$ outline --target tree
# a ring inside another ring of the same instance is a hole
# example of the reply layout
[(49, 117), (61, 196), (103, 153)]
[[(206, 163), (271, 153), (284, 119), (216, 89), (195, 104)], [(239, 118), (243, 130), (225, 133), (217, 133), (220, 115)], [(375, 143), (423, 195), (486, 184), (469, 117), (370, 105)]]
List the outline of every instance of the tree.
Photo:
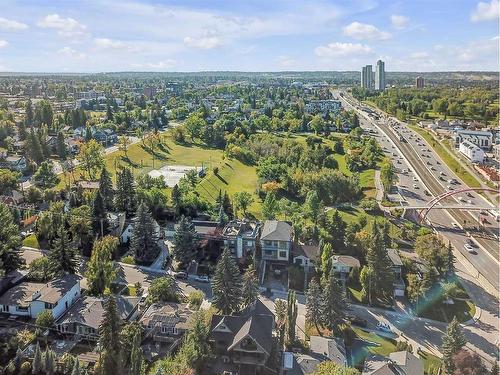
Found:
[(321, 316), (323, 325), (333, 332), (337, 324), (343, 321), (345, 315), (344, 310), (347, 306), (347, 300), (343, 289), (332, 268), (329, 275), (328, 282), (324, 288), (321, 303)]
[(85, 172), (86, 172), (89, 179), (94, 179), (97, 173), (105, 166), (104, 155), (104, 151), (102, 146), (97, 141), (92, 139), (90, 141), (83, 143), (80, 147), (77, 159), (80, 164)]
[(315, 225), (317, 225), (319, 216), (323, 211), (323, 206), (321, 200), (318, 195), (316, 191), (311, 191), (307, 194), (305, 202), (306, 210), (306, 211), (308, 215), (311, 219)]
[(150, 286), (148, 290), (148, 302), (153, 303), (173, 302), (177, 302), (179, 299), (177, 292), (177, 287), (175, 282), (173, 278), (169, 276), (166, 276), (154, 279)]
[(12, 191), (18, 188), (18, 181), (21, 176), (20, 172), (15, 172), (8, 169), (0, 169), (0, 195), (9, 195)]
[(319, 283), (313, 279), (309, 284), (308, 289), (306, 295), (306, 317), (308, 322), (313, 324), (321, 336), (322, 334), (320, 328), (322, 326), (323, 318), (322, 320), (323, 310), (323, 306), (321, 289)]
[(455, 258), (453, 253), (453, 249), (451, 243), (449, 241), (448, 246), (446, 251), (446, 255), (444, 263), (444, 268), (446, 275), (451, 276), (455, 273)]
[(322, 361), (317, 367), (315, 371), (310, 374), (313, 375), (360, 375), (360, 373), (357, 369), (349, 367), (345, 367), (336, 363), (332, 361)]
[(481, 358), (477, 353), (465, 349), (461, 349), (454, 355), (452, 360), (455, 368), (453, 374), (454, 375), (487, 375), (488, 371), (484, 365)]
[(143, 360), (143, 356), (141, 346), (141, 336), (140, 332), (137, 332), (134, 337), (133, 342), (132, 348), (130, 356), (130, 366), (129, 375), (142, 375)]
[(287, 339), (289, 344), (294, 344), (296, 337), (296, 322), (298, 313), (298, 309), (296, 299), (295, 291), (289, 289), (287, 297), (287, 325), (286, 323), (287, 331)]
[(57, 154), (61, 160), (65, 160), (68, 154), (68, 153), (63, 132), (59, 132), (57, 136), (57, 140), (56, 147)]
[(256, 272), (252, 264), (251, 263), (245, 272), (243, 276), (242, 299), (242, 304), (243, 308), (247, 307), (254, 303), (258, 299), (259, 291), (259, 286), (257, 277)]
[(113, 112), (112, 108), (109, 103), (106, 106), (106, 119), (108, 122), (112, 122), (113, 120)]
[(445, 370), (447, 374), (452, 374), (455, 368), (454, 364), (453, 357), (466, 343), (465, 339), (462, 332), (459, 322), (455, 316), (448, 326), (445, 334), (443, 338), (442, 349), (443, 357), (442, 359)]
[(179, 215), (181, 207), (182, 207), (182, 196), (179, 188), (177, 184), (172, 188), (171, 194), (171, 198), (172, 204), (174, 211), (175, 216)]
[(321, 115), (315, 115), (312, 119), (309, 124), (312, 130), (317, 134), (325, 130), (325, 123)]
[(159, 249), (157, 243), (158, 237), (155, 231), (155, 223), (145, 203), (142, 201), (137, 210), (133, 223), (130, 249), (134, 254), (135, 260), (140, 263), (150, 263), (156, 258)]
[(280, 350), (284, 344), (285, 335), (286, 321), (287, 307), (287, 303), (282, 299), (275, 299), (275, 307), (276, 323), (278, 335), (279, 345)]
[(6, 204), (0, 203), (0, 277), (5, 275), (10, 272), (18, 269), (24, 264), (24, 260), (21, 256), (20, 252), (21, 244), (21, 239), (19, 233), (19, 229), (14, 222), (12, 214)]
[(34, 375), (37, 374), (41, 374), (42, 370), (42, 354), (40, 348), (38, 341), (35, 349), (34, 356), (32, 363), (32, 372)]
[(111, 259), (117, 248), (118, 244), (118, 238), (111, 236), (106, 236), (95, 241), (93, 247), (91, 256), (87, 266), (87, 270), (85, 274), (87, 279), (89, 294), (94, 295), (102, 295), (105, 290), (109, 288), (111, 283), (115, 278), (116, 274), (115, 267)]
[(253, 198), (252, 196), (249, 192), (245, 191), (241, 191), (243, 192), (238, 192), (234, 194), (233, 198), (236, 206), (237, 208), (242, 210), (243, 211), (243, 215), (246, 216), (246, 211), (249, 206), (253, 203)]
[(44, 355), (44, 370), (46, 375), (53, 375), (56, 371), (56, 356), (54, 352), (47, 345)]
[(212, 282), (213, 295), (212, 304), (224, 315), (230, 315), (240, 311), (242, 295), (242, 285), (241, 274), (235, 261), (228, 248), (225, 248), (217, 263)]
[(105, 202), (103, 197), (98, 190), (93, 201), (92, 212), (92, 218), (93, 222), (92, 223), (93, 231), (95, 235), (101, 235), (101, 238), (107, 232), (109, 225), (106, 206)]
[(380, 171), (380, 177), (384, 187), (385, 192), (389, 192), (390, 189), (397, 180), (397, 175), (396, 170), (394, 166), (390, 160), (385, 160), (382, 165)]
[(184, 123), (184, 127), (190, 136), (192, 142), (193, 141), (200, 136), (202, 130), (206, 125), (206, 124), (205, 120), (196, 113), (191, 113), (185, 121)]
[(128, 149), (131, 142), (128, 136), (123, 136), (119, 138), (118, 143), (118, 147), (120, 151), (122, 151), (125, 157), (125, 159), (129, 159), (128, 156)]
[(92, 229), (92, 222), (91, 209), (88, 205), (83, 205), (78, 207), (72, 208), (68, 216), (68, 220), (70, 231), (72, 235), (72, 239), (78, 244), (78, 247), (80, 247), (87, 242), (91, 235)]
[(129, 216), (136, 211), (137, 203), (135, 188), (135, 184), (132, 172), (129, 168), (122, 168), (117, 174), (116, 184), (115, 201), (115, 206), (116, 210), (121, 211), (125, 211), (128, 217)]
[(328, 278), (331, 267), (331, 259), (333, 255), (332, 247), (330, 243), (325, 243), (322, 248), (321, 257), (321, 267), (323, 280), (327, 280)]
[(103, 167), (101, 171), (99, 183), (99, 192), (102, 196), (106, 205), (106, 208), (109, 210), (113, 208), (113, 204), (114, 194), (112, 179), (110, 174), (106, 167)]
[(415, 244), (415, 250), (418, 255), (429, 263), (430, 266), (434, 266), (439, 272), (441, 274), (443, 274), (445, 270), (445, 265), (447, 261), (448, 249), (436, 235), (432, 234), (426, 234), (417, 237)]
[(328, 241), (332, 244), (334, 250), (338, 252), (345, 248), (345, 239), (347, 224), (343, 220), (338, 210), (335, 210), (332, 216), (326, 220), (325, 226), (325, 230), (327, 234), (325, 236)]
[(77, 269), (76, 252), (69, 240), (67, 230), (62, 223), (57, 230), (57, 235), (53, 243), (52, 248), (48, 256), (50, 264), (51, 273), (54, 275), (60, 275), (66, 273), (75, 274)]
[(40, 187), (42, 189), (47, 189), (51, 188), (55, 186), (59, 183), (60, 179), (54, 171), (52, 163), (47, 161), (42, 162), (37, 170), (33, 176), (33, 180), (36, 186)]
[(264, 219), (267, 220), (274, 220), (278, 214), (279, 210), (279, 203), (276, 198), (276, 194), (274, 191), (270, 191), (272, 192), (267, 193), (266, 197), (262, 205), (262, 214)]
[(196, 232), (194, 226), (189, 218), (182, 216), (179, 225), (174, 234), (173, 244), (174, 246), (173, 251), (173, 255), (176, 260), (184, 264), (189, 264), (195, 257), (197, 249), (197, 245)]
[(35, 324), (36, 324), (37, 328), (41, 329), (41, 331), (44, 331), (54, 326), (54, 318), (52, 312), (49, 310), (44, 310), (37, 316)]
[(102, 352), (101, 356), (100, 369), (104, 375), (118, 374), (121, 373), (121, 346), (119, 338), (120, 336), (120, 324), (121, 320), (117, 308), (115, 297), (110, 295), (105, 304), (105, 308), (102, 322), (99, 328), (100, 337), (99, 342)]
[(42, 147), (39, 136), (35, 132), (32, 128), (31, 130), (27, 141), (28, 148), (27, 149), (29, 153), (29, 158), (34, 162), (39, 165), (45, 158), (44, 156)]
[(29, 271), (28, 276), (31, 281), (43, 283), (49, 281), (51, 277), (50, 262), (47, 257), (41, 257), (34, 260), (29, 264)]

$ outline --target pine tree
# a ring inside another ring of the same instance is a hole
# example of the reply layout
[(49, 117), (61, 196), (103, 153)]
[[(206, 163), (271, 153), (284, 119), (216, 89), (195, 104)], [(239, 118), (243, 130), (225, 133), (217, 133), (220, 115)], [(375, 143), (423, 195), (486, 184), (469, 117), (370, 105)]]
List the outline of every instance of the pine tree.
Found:
[(158, 253), (158, 247), (157, 242), (158, 238), (155, 232), (154, 222), (147, 206), (143, 201), (139, 206), (134, 219), (131, 240), (130, 249), (134, 254), (136, 261), (140, 263), (146, 263), (154, 261)]
[(103, 198), (107, 209), (110, 210), (113, 208), (113, 204), (114, 194), (112, 179), (110, 174), (106, 167), (102, 167), (99, 184), (99, 191)]
[(208, 344), (208, 340), (209, 330), (205, 321), (205, 314), (201, 311), (199, 311), (194, 314), (191, 328), (187, 335), (187, 346), (194, 355), (189, 360), (189, 365), (196, 370), (196, 373), (201, 373), (206, 360), (210, 353), (210, 348)]
[(141, 346), (141, 333), (137, 331), (134, 337), (130, 357), (130, 368), (129, 375), (141, 375), (142, 371), (143, 362), (143, 358)]
[(28, 150), (30, 154), (30, 159), (34, 161), (36, 164), (40, 164), (45, 158), (43, 154), (43, 150), (38, 135), (33, 131), (35, 130), (31, 129), (28, 139)]
[(27, 126), (31, 127), (33, 124), (34, 115), (33, 112), (33, 108), (31, 100), (30, 99), (26, 102), (25, 111), (25, 122)]
[(267, 193), (266, 197), (262, 205), (262, 214), (264, 219), (267, 220), (275, 220), (279, 209), (278, 202), (276, 199), (276, 193), (272, 192), (268, 192), (270, 193)]
[(242, 286), (241, 275), (237, 265), (228, 248), (226, 248), (218, 260), (212, 282), (213, 295), (212, 304), (224, 315), (229, 315), (234, 314), (240, 310), (242, 295)]
[(332, 247), (330, 243), (325, 243), (322, 248), (321, 257), (322, 280), (328, 280), (329, 273), (331, 268), (331, 258), (333, 254), (332, 251)]
[(243, 278), (242, 298), (242, 302), (243, 308), (247, 307), (254, 303), (258, 299), (259, 289), (258, 285), (258, 281), (255, 270), (252, 263), (244, 273)]
[(37, 343), (34, 354), (34, 357), (32, 363), (32, 373), (35, 374), (40, 374), (42, 371), (42, 354), (40, 348), (39, 343)]
[(137, 204), (134, 179), (131, 170), (128, 168), (124, 168), (119, 172), (117, 174), (116, 186), (115, 199), (115, 208), (119, 211), (125, 211), (128, 217), (135, 212)]
[(196, 232), (194, 226), (191, 222), (189, 218), (185, 217), (181, 217), (178, 227), (175, 232), (173, 242), (173, 255), (175, 259), (183, 264), (188, 264), (195, 258), (197, 247)]
[(347, 300), (343, 289), (332, 268), (329, 275), (328, 282), (324, 288), (321, 304), (321, 313), (323, 325), (333, 332), (337, 324), (342, 321), (345, 315), (344, 310), (347, 306)]
[(45, 352), (44, 355), (44, 365), (43, 367), (46, 375), (52, 375), (54, 374), (56, 369), (55, 360), (55, 353), (47, 347)]
[(24, 264), (24, 260), (21, 256), (20, 252), (21, 244), (21, 240), (18, 226), (14, 223), (11, 211), (9, 209), (5, 204), (0, 203), (0, 277), (1, 277), (10, 272), (18, 269)]
[(287, 305), (285, 301), (281, 299), (275, 299), (275, 305), (276, 325), (278, 334), (279, 348), (283, 348), (285, 336), (286, 320), (287, 309)]
[(443, 357), (442, 361), (447, 374), (452, 374), (454, 370), (453, 356), (467, 343), (463, 335), (459, 322), (455, 316), (448, 326), (445, 334), (443, 338), (442, 349)]
[(111, 260), (114, 253), (118, 245), (118, 238), (108, 235), (94, 242), (90, 260), (87, 265), (87, 270), (85, 275), (88, 283), (89, 294), (94, 295), (102, 295), (106, 289), (110, 286), (111, 282), (115, 279), (116, 273), (114, 264)]
[(233, 207), (228, 194), (226, 191), (224, 194), (223, 201), (223, 205), (224, 211), (230, 220), (232, 220), (234, 217), (234, 212)]
[(64, 134), (61, 132), (59, 132), (57, 136), (56, 150), (59, 157), (59, 158), (63, 160), (66, 159), (68, 153), (67, 148), (65, 142)]
[(117, 374), (121, 374), (121, 350), (119, 337), (120, 329), (120, 318), (118, 314), (115, 297), (110, 295), (105, 305), (105, 309), (102, 323), (99, 330), (100, 336), (100, 344), (102, 352), (101, 363), (101, 367), (103, 374), (108, 375)]
[(321, 291), (320, 286), (317, 281), (313, 279), (309, 284), (309, 286), (306, 295), (307, 300), (306, 305), (306, 315), (308, 322), (312, 323), (315, 327), (318, 332), (322, 335), (320, 328), (322, 326), (323, 318), (322, 320), (323, 310), (323, 305), (322, 301), (323, 297)]
[(57, 236), (53, 242), (52, 248), (49, 254), (50, 270), (53, 275), (60, 275), (66, 273), (75, 274), (77, 269), (76, 252), (72, 245), (72, 244), (68, 237), (68, 232), (62, 223), (57, 231)]
[(92, 226), (94, 234), (97, 235), (103, 236), (107, 233), (109, 225), (106, 206), (104, 199), (100, 192), (98, 191), (95, 196), (92, 207), (92, 213), (93, 221)]
[(447, 250), (444, 267), (445, 271), (448, 276), (452, 276), (455, 272), (455, 258), (453, 254), (453, 249), (450, 241), (448, 244)]
[(71, 372), (71, 375), (80, 375), (80, 368), (79, 361), (77, 358), (74, 362), (73, 368)]
[(171, 194), (171, 198), (172, 204), (174, 211), (174, 215), (177, 216), (181, 213), (180, 212), (182, 204), (182, 197), (181, 193), (177, 184), (172, 188)]
[(296, 339), (296, 322), (298, 313), (298, 309), (296, 299), (295, 291), (289, 289), (287, 297), (287, 322), (286, 326), (287, 328), (287, 339), (289, 344), (293, 344)]

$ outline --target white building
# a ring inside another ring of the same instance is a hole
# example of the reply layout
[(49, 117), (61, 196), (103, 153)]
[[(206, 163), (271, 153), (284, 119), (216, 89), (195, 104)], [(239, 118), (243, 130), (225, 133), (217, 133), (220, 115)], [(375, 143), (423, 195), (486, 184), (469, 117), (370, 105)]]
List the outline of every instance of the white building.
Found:
[(0, 298), (0, 313), (21, 316), (28, 316), (35, 319), (41, 312), (47, 310), (52, 312), (54, 319), (59, 318), (64, 312), (68, 310), (71, 306), (81, 295), (80, 282), (80, 277), (76, 275), (69, 275), (69, 274), (48, 283), (43, 283), (23, 282), (7, 290)]
[(461, 130), (457, 130), (455, 133), (455, 143), (458, 147), (463, 141), (467, 141), (485, 150), (490, 150), (493, 144), (493, 134), (488, 131), (483, 131)]
[(379, 60), (377, 62), (375, 76), (375, 90), (382, 91), (384, 90), (386, 86), (385, 77), (385, 64), (383, 61)]
[(366, 66), (362, 68), (361, 77), (361, 86), (362, 88), (371, 89), (373, 88), (373, 76), (372, 65), (366, 65)]
[(471, 162), (476, 163), (483, 163), (484, 161), (485, 156), (485, 152), (479, 147), (472, 143), (468, 141), (464, 141), (459, 144), (459, 151), (468, 158)]

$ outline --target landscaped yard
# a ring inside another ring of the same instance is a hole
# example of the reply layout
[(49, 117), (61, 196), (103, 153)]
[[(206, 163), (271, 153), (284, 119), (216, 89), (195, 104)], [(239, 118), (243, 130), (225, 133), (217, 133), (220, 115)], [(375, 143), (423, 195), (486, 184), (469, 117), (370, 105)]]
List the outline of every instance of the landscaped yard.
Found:
[(23, 239), (22, 245), (25, 246), (39, 249), (40, 247), (38, 240), (35, 234), (32, 234)]

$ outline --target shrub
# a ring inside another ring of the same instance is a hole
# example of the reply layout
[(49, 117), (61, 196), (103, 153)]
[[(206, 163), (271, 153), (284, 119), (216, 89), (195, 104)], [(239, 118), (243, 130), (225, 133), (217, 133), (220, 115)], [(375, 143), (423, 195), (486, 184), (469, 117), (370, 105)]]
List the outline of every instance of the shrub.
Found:
[(36, 323), (37, 327), (43, 331), (47, 329), (52, 327), (54, 323), (54, 320), (52, 312), (48, 310), (45, 310), (38, 315), (36, 319)]
[(134, 257), (130, 255), (128, 255), (124, 257), (121, 260), (121, 262), (126, 263), (124, 264), (134, 265), (135, 263)]
[(196, 310), (199, 309), (203, 301), (204, 297), (204, 293), (201, 291), (194, 291), (188, 294), (188, 300), (190, 307), (196, 309)]

